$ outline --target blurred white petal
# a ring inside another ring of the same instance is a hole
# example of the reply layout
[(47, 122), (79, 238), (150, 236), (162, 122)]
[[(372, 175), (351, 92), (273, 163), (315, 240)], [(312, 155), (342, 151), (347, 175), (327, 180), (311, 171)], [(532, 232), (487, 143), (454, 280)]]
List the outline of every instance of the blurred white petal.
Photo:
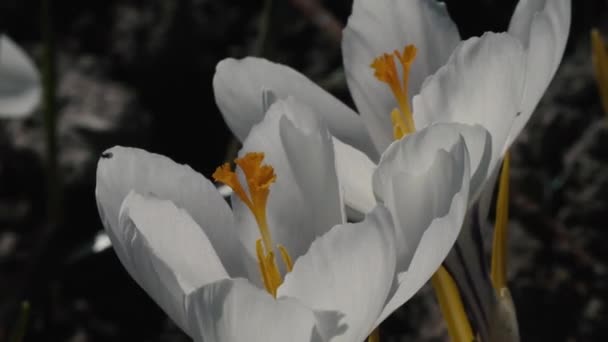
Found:
[(5, 35), (0, 35), (0, 118), (22, 118), (31, 114), (40, 101), (41, 93), (40, 76), (33, 62), (23, 49), (16, 45), (10, 38)]
[(103, 251), (112, 246), (109, 236), (104, 232), (99, 232), (95, 237), (92, 248), (93, 253), (98, 253)]

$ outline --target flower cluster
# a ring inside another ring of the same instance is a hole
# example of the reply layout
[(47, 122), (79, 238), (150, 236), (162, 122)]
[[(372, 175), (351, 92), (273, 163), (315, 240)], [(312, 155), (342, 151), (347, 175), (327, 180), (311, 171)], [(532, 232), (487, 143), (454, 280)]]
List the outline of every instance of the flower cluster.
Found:
[[(116, 252), (128, 272), (184, 331), (198, 341), (363, 341), (391, 313), (411, 298), (437, 272), (456, 242), (474, 207), (485, 208), (504, 155), (528, 120), (562, 60), (570, 22), (570, 0), (520, 0), (506, 33), (492, 33), (462, 41), (443, 4), (430, 0), (355, 0), (352, 14), (344, 31), (342, 46), (346, 77), (358, 114), (293, 69), (258, 58), (227, 59), (219, 63), (213, 82), (216, 100), (227, 124), (243, 144), (233, 172), (228, 164), (220, 167), (212, 177), (234, 189), (230, 207), (207, 178), (162, 156), (131, 148), (115, 147), (105, 152), (98, 164), (96, 194), (100, 215)], [(485, 321), (492, 313), (474, 318), (475, 333), (484, 341), (501, 328)], [(482, 273), (480, 287), (492, 286)], [(472, 340), (472, 332), (465, 331), (459, 338)], [(468, 310), (477, 311), (473, 304), (467, 303)]]

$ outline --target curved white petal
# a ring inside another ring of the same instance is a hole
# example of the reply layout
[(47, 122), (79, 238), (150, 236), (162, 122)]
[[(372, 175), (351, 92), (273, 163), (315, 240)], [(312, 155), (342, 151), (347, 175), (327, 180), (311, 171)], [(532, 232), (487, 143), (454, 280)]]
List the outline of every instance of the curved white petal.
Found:
[(38, 72), (29, 56), (6, 35), (0, 35), (0, 117), (7, 118), (20, 118), (31, 114), (40, 101), (41, 93), (40, 77)]
[(292, 95), (323, 117), (326, 121), (333, 135), (363, 151), (373, 158), (378, 158), (378, 152), (374, 149), (366, 129), (359, 116), (351, 109), (300, 73), (286, 66), (278, 64), (260, 58), (248, 57), (241, 60), (237, 60), (230, 58), (222, 60), (217, 66), (213, 84), (216, 102), (227, 124), (235, 135), (242, 141), (246, 138), (251, 128), (262, 120), (266, 109), (263, 102), (263, 92), (270, 91), (279, 99), (284, 99)]
[(122, 235), (121, 239), (125, 244), (125, 256), (130, 260), (127, 270), (136, 281), (179, 326), (188, 332), (185, 310), (185, 295), (202, 286), (229, 277), (207, 237), (201, 229), (185, 211), (176, 207), (173, 202), (142, 196), (131, 191), (125, 199), (121, 208), (119, 223)]
[(507, 137), (519, 110), (522, 97), (526, 55), (520, 42), (508, 34), (485, 33), (481, 38), (471, 38), (457, 47), (447, 64), (427, 80), (420, 93), (413, 101), (414, 121), (419, 129), (435, 122), (455, 122), (482, 126), (488, 130), (492, 139), (492, 156), (490, 164), (490, 170), (494, 169), (499, 163), (506, 148)]
[(444, 4), (436, 1), (422, 0), (355, 0), (353, 10), (343, 34), (342, 49), (345, 69), (348, 85), (358, 109), (367, 126), (373, 141), (379, 151), (384, 151), (393, 140), (390, 112), (398, 105), (387, 85), (377, 80), (370, 65), (375, 58), (384, 53), (391, 53), (395, 50), (402, 50), (408, 44), (414, 44), (418, 49), (418, 54), (411, 68), (409, 79), (409, 98), (418, 93), (424, 80), (446, 62), (453, 50), (460, 41), (458, 30), (450, 18)]
[(151, 195), (160, 199), (170, 200), (179, 208), (184, 209), (204, 231), (214, 247), (228, 273), (233, 277), (246, 275), (242, 259), (243, 249), (236, 236), (235, 225), (231, 210), (211, 182), (187, 166), (178, 164), (166, 157), (137, 149), (117, 146), (104, 152), (98, 163), (97, 172), (96, 197), (100, 216), (117, 254), (127, 269), (131, 268), (129, 260), (125, 255), (129, 242), (124, 240), (122, 228), (118, 223), (120, 207), (128, 193), (132, 191), (147, 196)]
[(365, 154), (349, 145), (342, 142), (338, 139), (334, 138), (334, 147), (336, 159), (336, 168), (340, 185), (342, 187), (344, 195), (344, 202), (346, 206), (348, 217), (352, 219), (362, 219), (365, 214), (369, 212), (375, 207), (376, 203), (372, 187), (372, 176), (376, 166)]
[(270, 294), (252, 285), (243, 279), (228, 279), (202, 287), (188, 296), (188, 315), (194, 340), (198, 342), (240, 342), (244, 341), (259, 342), (275, 342), (294, 341), (298, 342), (325, 341), (316, 327), (316, 317), (312, 310), (289, 298), (275, 300)]
[[(272, 105), (262, 122), (253, 127), (238, 156), (242, 156), (249, 152), (265, 152), (264, 163), (271, 165), (275, 169), (276, 182), (271, 185), (267, 206), (267, 218), (273, 242), (285, 246), (293, 258), (304, 254), (313, 240), (344, 220), (343, 201), (336, 174), (333, 145), (331, 137), (320, 118), (309, 108), (291, 98), (278, 101)], [(255, 242), (260, 236), (256, 221), (247, 207), (233, 194), (232, 201), (241, 240), (252, 259), (256, 260)], [(259, 281), (258, 264), (249, 264), (250, 278), (255, 282)]]
[(524, 95), (521, 111), (521, 115), (517, 117), (510, 133), (508, 146), (515, 140), (529, 119), (551, 81), (562, 59), (568, 38), (571, 19), (571, 0), (520, 0), (512, 18), (508, 32), (519, 39), (527, 50), (527, 70)]
[(308, 252), (296, 261), (292, 272), (286, 275), (284, 282), (278, 291), (278, 297), (293, 297), (316, 310), (335, 310), (344, 314), (342, 321), (346, 326), (346, 331), (341, 335), (336, 337), (331, 341), (363, 341), (373, 329), (378, 316), (382, 310), (395, 276), (395, 249), (392, 224), (390, 214), (384, 207), (379, 206), (360, 223), (339, 225), (315, 241)]
[[(422, 170), (432, 163), (438, 150), (452, 150), (463, 138), (468, 154), (470, 175), (469, 198), (470, 202), (477, 198), (484, 187), (488, 175), (491, 153), (491, 138), (487, 130), (479, 125), (471, 125), (456, 123), (435, 123), (415, 133), (408, 142), (395, 142), (384, 153), (374, 175), (374, 189), (379, 189), (386, 186), (386, 182), (392, 173), (415, 167)], [(422, 155), (420, 150), (428, 152)]]
[(442, 263), (458, 237), (467, 208), (469, 190), (470, 162), (463, 137), (446, 134), (446, 127), (432, 126), (393, 143), (384, 154), (373, 177), (374, 190), (380, 202), (384, 203), (391, 212), (395, 227), (395, 241), (397, 248), (397, 269), (399, 280), (388, 303), (381, 316), (380, 321), (414, 295), (430, 278)]

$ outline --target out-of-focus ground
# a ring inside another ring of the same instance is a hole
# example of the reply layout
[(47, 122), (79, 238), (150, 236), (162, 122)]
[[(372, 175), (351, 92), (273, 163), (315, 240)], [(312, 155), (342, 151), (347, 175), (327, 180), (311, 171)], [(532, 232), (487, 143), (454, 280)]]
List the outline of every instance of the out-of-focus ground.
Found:
[[(0, 341), (5, 340), (16, 317), (19, 301), (29, 299), (33, 308), (26, 341), (188, 341), (125, 272), (111, 249), (95, 254), (91, 248), (102, 226), (97, 215), (94, 194), (96, 157), (106, 148), (118, 144), (142, 147), (168, 156), (207, 175), (223, 161), (231, 138), (214, 103), (211, 82), (216, 62), (227, 56), (242, 57), (261, 50), (266, 57), (292, 66), (349, 102), (342, 72), (339, 45), (292, 5), (293, 1), (275, 1), (270, 32), (263, 49), (259, 50), (258, 31), (262, 2), (236, 0), (66, 1), (56, 1), (54, 10), (59, 80), (58, 98), (60, 106), (59, 131), (61, 174), (65, 183), (64, 219), (61, 225), (49, 225), (45, 218), (44, 142), (41, 112), (24, 121), (0, 121)], [(511, 203), (511, 290), (518, 310), (522, 341), (603, 341), (608, 339), (608, 231), (608, 120), (602, 112), (594, 82), (590, 59), (589, 28), (598, 25), (608, 34), (606, 1), (574, 1), (573, 28), (563, 65), (524, 133), (513, 148)], [(427, 287), (381, 327), (386, 341), (445, 340), (445, 332), (431, 291)], [(448, 7), (466, 37), (488, 30), (505, 30), (515, 1), (479, 0), (475, 1), (448, 1)], [(38, 1), (5, 0), (0, 5), (0, 28), (21, 44), (40, 62), (41, 50)], [(325, 1), (325, 6), (343, 24), (350, 13), (351, 1)]]

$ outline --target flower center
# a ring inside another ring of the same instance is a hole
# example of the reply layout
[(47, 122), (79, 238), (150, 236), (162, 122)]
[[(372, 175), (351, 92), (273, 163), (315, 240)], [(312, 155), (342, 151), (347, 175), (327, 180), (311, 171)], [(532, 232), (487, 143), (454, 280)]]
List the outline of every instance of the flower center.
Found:
[[(398, 108), (393, 109), (391, 113), (391, 118), (393, 126), (393, 132), (395, 140), (401, 139), (402, 137), (415, 131), (413, 117), (408, 98), (408, 83), (410, 68), (416, 56), (417, 50), (415, 46), (411, 44), (404, 47), (403, 52), (396, 50), (391, 54), (385, 53), (374, 59), (370, 66), (374, 69), (374, 75), (378, 80), (387, 84), (390, 88), (398, 104)], [(401, 82), (396, 64), (395, 57), (400, 62), (402, 69), (403, 79)]]
[[(217, 181), (225, 184), (230, 187), (243, 203), (249, 208), (255, 219), (259, 229), (261, 237), (256, 242), (256, 251), (262, 280), (267, 291), (276, 297), (276, 292), (283, 280), (275, 259), (275, 255), (272, 238), (268, 226), (266, 214), (266, 207), (271, 184), (276, 181), (276, 175), (272, 166), (263, 164), (264, 153), (258, 152), (250, 152), (241, 158), (235, 159), (235, 164), (240, 167), (245, 176), (249, 192), (249, 196), (240, 182), (236, 172), (232, 171), (230, 165), (226, 163), (216, 169), (212, 176)], [(276, 246), (288, 272), (292, 271), (293, 263), (286, 249), (280, 245)]]

